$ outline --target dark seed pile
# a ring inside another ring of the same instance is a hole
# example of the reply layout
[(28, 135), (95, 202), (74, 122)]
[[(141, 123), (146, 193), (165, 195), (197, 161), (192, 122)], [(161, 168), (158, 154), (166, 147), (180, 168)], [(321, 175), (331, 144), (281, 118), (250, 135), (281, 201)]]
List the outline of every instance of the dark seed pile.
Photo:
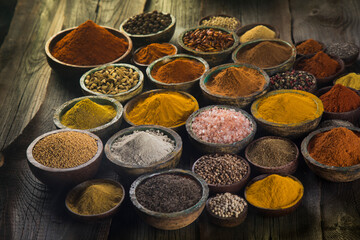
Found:
[(127, 21), (123, 26), (124, 30), (127, 32), (131, 34), (144, 35), (158, 32), (168, 27), (171, 23), (172, 22), (170, 14), (164, 14), (155, 10), (155, 11), (152, 12), (139, 14), (134, 16)]
[(332, 56), (337, 56), (340, 58), (345, 59), (350, 58), (356, 54), (358, 54), (359, 50), (357, 46), (355, 44), (347, 42), (343, 43), (334, 43), (329, 45), (326, 50), (327, 54), (331, 55)]
[(201, 198), (202, 194), (202, 190), (201, 186), (192, 179), (188, 177), (175, 174), (164, 174), (155, 176), (140, 184), (137, 188), (135, 193), (138, 201), (141, 205), (148, 209), (156, 212), (169, 213), (174, 212), (178, 212), (189, 208), (195, 205)]
[(289, 71), (275, 74), (275, 75), (270, 78), (270, 88), (275, 90), (280, 89), (291, 89), (307, 91), (311, 89), (316, 83), (316, 79), (311, 75), (308, 73), (304, 71), (300, 71), (292, 70), (293, 71)]

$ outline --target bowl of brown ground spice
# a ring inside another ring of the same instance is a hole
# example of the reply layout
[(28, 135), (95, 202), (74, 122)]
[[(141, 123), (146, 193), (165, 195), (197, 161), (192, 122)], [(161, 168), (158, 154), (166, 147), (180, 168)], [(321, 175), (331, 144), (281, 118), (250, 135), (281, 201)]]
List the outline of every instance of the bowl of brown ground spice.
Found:
[(36, 138), (28, 147), (26, 153), (27, 158), (30, 169), (34, 176), (46, 185), (53, 187), (74, 185), (94, 177), (97, 172), (100, 165), (103, 154), (103, 144), (99, 137), (94, 134), (87, 131), (71, 129), (61, 129), (46, 133)]

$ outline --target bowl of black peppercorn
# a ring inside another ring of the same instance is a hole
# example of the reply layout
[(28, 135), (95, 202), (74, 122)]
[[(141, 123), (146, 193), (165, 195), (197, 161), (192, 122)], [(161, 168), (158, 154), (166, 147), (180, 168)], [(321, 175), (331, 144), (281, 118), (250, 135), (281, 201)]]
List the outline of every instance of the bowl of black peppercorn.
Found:
[(175, 31), (176, 21), (174, 16), (168, 13), (159, 12), (155, 10), (156, 11), (146, 13), (142, 13), (129, 18), (124, 21), (120, 26), (120, 31), (126, 32), (133, 42), (134, 46), (138, 47), (149, 44), (155, 42), (168, 42), (172, 37)]

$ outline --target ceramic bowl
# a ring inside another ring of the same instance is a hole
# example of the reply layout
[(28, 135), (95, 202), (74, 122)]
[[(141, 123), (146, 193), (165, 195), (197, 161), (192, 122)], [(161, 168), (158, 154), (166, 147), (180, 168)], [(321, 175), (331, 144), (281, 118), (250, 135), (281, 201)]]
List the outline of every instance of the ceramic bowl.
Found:
[[(107, 218), (109, 218), (115, 215), (118, 211), (122, 202), (123, 202), (125, 195), (125, 189), (120, 183), (113, 180), (107, 179), (93, 179), (95, 180), (90, 180), (83, 182), (75, 187), (69, 191), (66, 197), (65, 201), (65, 205), (67, 210), (70, 214), (72, 216), (77, 219), (81, 221), (95, 221)], [(73, 211), (69, 206), (69, 202), (71, 202), (74, 198), (76, 199), (78, 195), (79, 194), (85, 189), (90, 186), (96, 184), (102, 184), (100, 183), (105, 183), (113, 185), (121, 189), (122, 191), (122, 196), (119, 202), (111, 209), (103, 213), (98, 214), (86, 215), (80, 214), (76, 212)]]
[[(295, 211), (300, 205), (303, 198), (303, 194), (302, 196), (293, 206), (286, 208), (274, 209), (268, 208), (264, 208), (252, 205), (248, 200), (247, 197), (247, 191), (248, 187), (257, 181), (261, 180), (269, 176), (269, 174), (264, 174), (258, 176), (254, 178), (250, 181), (245, 189), (244, 194), (245, 198), (248, 203), (252, 208), (256, 209), (256, 211), (263, 215), (271, 217), (277, 217), (286, 215), (291, 213)], [(291, 178), (296, 181), (302, 186), (304, 185), (295, 177), (290, 175), (286, 175), (280, 174), (282, 176), (286, 176)]]
[[(200, 86), (202, 93), (206, 99), (217, 104), (232, 105), (240, 108), (244, 108), (251, 104), (254, 100), (262, 96), (268, 91), (269, 87), (269, 77), (266, 72), (259, 68), (255, 66), (247, 64), (243, 64), (229, 63), (230, 64), (225, 64), (212, 68), (203, 75), (200, 80)], [(257, 70), (260, 74), (264, 76), (265, 80), (265, 84), (262, 90), (255, 92), (250, 95), (242, 97), (233, 97), (221, 95), (213, 93), (206, 88), (206, 83), (212, 79), (214, 75), (218, 74), (221, 71), (230, 67), (244, 67), (251, 68)]]
[[(120, 64), (115, 64), (105, 65), (91, 70), (82, 75), (80, 79), (80, 86), (84, 94), (85, 95), (104, 96), (116, 99), (117, 100), (122, 103), (141, 93), (144, 83), (144, 76), (142, 72), (138, 68), (134, 66), (129, 64), (122, 63)], [(107, 67), (108, 66), (121, 67), (130, 68), (137, 72), (139, 75), (139, 80), (137, 84), (132, 88), (125, 92), (123, 92), (115, 94), (104, 94), (90, 90), (85, 85), (85, 80), (87, 76), (95, 72), (103, 69)]]
[[(335, 74), (328, 77), (321, 78), (317, 78), (317, 85), (323, 85), (327, 84), (331, 82), (340, 75), (344, 72), (345, 68), (344, 63), (340, 58), (336, 57), (331, 57), (338, 62), (339, 66), (340, 66), (338, 70)], [(302, 61), (306, 59), (308, 59), (314, 56), (314, 53), (313, 55), (309, 55), (298, 58), (295, 62), (293, 68), (296, 70), (302, 70), (301, 65)]]
[[(299, 73), (297, 72), (302, 72), (307, 74), (312, 80), (314, 84), (307, 90), (306, 91), (311, 93), (314, 94), (318, 91), (317, 90), (316, 79), (314, 75), (308, 72), (303, 71), (291, 70), (287, 72), (291, 72), (293, 71)], [(276, 74), (275, 75), (273, 75), (270, 79), (270, 83), (269, 85), (270, 91), (273, 90), (278, 90), (276, 89), (275, 88), (271, 82), (272, 82), (272, 78), (276, 76)], [(276, 73), (279, 74), (281, 74), (281, 72), (278, 72), (280, 73)], [(284, 79), (283, 77), (282, 79)]]
[[(259, 172), (259, 173), (268, 174), (275, 174), (273, 173), (282, 174), (294, 174), (298, 166), (299, 150), (295, 143), (288, 139), (280, 137), (272, 136), (267, 136), (258, 139), (252, 142), (246, 147), (245, 152), (245, 156), (246, 158), (249, 162), (252, 168)], [(289, 142), (293, 147), (295, 151), (295, 155), (293, 159), (288, 163), (284, 165), (271, 167), (265, 166), (259, 164), (254, 162), (250, 156), (249, 151), (254, 147), (256, 143), (258, 143), (263, 140), (267, 140), (265, 139), (278, 139)]]
[[(233, 30), (226, 28), (224, 28), (230, 31), (237, 32), (237, 30), (239, 30), (241, 26), (241, 23), (239, 19), (235, 17), (229, 15), (223, 14), (217, 14), (215, 15), (209, 15), (204, 17), (199, 20), (198, 25), (200, 26), (204, 26), (203, 23), (204, 20), (208, 20), (213, 17), (225, 17), (232, 18), (236, 20), (237, 24), (234, 30)], [(216, 25), (215, 27), (217, 27)]]
[[(226, 193), (224, 192), (236, 193), (240, 191), (246, 184), (250, 176), (251, 172), (251, 168), (248, 162), (243, 158), (237, 155), (233, 155), (235, 156), (246, 164), (248, 170), (244, 177), (239, 181), (232, 184), (226, 185), (221, 185), (211, 184), (207, 183), (208, 186), (211, 193)], [(192, 171), (196, 174), (195, 169), (196, 164), (203, 159), (206, 155), (205, 155), (196, 160), (192, 167)]]
[(51, 68), (61, 76), (73, 79), (79, 77), (86, 72), (94, 68), (99, 67), (102, 65), (107, 64), (122, 62), (126, 62), (130, 60), (131, 53), (133, 48), (133, 43), (128, 35), (113, 28), (106, 27), (102, 26), (105, 28), (111, 33), (117, 37), (125, 39), (129, 45), (127, 51), (121, 56), (113, 61), (107, 63), (96, 65), (92, 65), (86, 66), (70, 64), (63, 62), (55, 58), (51, 53), (51, 51), (57, 42), (59, 41), (66, 35), (77, 27), (66, 29), (58, 33), (53, 36), (46, 42), (45, 46), (45, 50), (47, 61)]
[[(166, 42), (170, 41), (170, 40), (174, 34), (176, 25), (176, 20), (174, 16), (170, 14), (171, 19), (172, 21), (170, 25), (166, 28), (165, 29), (158, 32), (144, 35), (138, 34), (131, 34), (125, 31), (123, 27), (123, 26), (130, 18), (127, 19), (122, 22), (120, 26), (120, 31), (125, 32), (131, 39), (134, 45), (135, 46), (140, 47), (138, 46), (143, 46), (151, 43), (158, 42)], [(162, 13), (165, 14), (167, 13)]]
[[(313, 137), (320, 133), (326, 132), (338, 126), (333, 126), (331, 127), (322, 128), (312, 132), (302, 141), (301, 146), (301, 152), (308, 167), (317, 175), (329, 181), (334, 182), (347, 182), (354, 181), (360, 178), (360, 164), (355, 165), (347, 167), (339, 167), (326, 165), (321, 163), (317, 161), (311, 157), (308, 151), (308, 146), (310, 142)], [(360, 129), (356, 127), (342, 126), (359, 134), (360, 134)]]
[[(132, 110), (139, 102), (140, 101), (147, 98), (148, 97), (152, 94), (162, 93), (169, 92), (176, 92), (181, 94), (187, 97), (193, 101), (197, 106), (197, 110), (198, 108), (198, 103), (196, 99), (191, 95), (185, 92), (177, 91), (173, 91), (162, 89), (154, 89), (156, 90), (151, 90), (143, 93), (137, 96), (127, 103), (124, 108), (124, 119), (127, 124), (131, 126), (135, 126), (137, 125), (132, 122), (131, 122), (128, 116), (129, 114)], [(175, 131), (180, 131), (183, 127), (185, 124), (185, 122), (181, 124), (176, 126), (170, 127), (169, 128)]]
[[(251, 113), (260, 127), (272, 134), (283, 137), (293, 138), (297, 138), (302, 136), (307, 133), (312, 131), (319, 125), (323, 112), (323, 106), (321, 100), (314, 95), (305, 91), (293, 90), (283, 89), (285, 90), (278, 90), (272, 91), (268, 93), (261, 98), (255, 100), (251, 106)], [(270, 96), (278, 94), (283, 94), (286, 93), (291, 93), (298, 94), (304, 96), (310, 97), (314, 102), (317, 106), (316, 112), (319, 117), (310, 120), (297, 123), (289, 124), (271, 122), (261, 118), (258, 112), (258, 108), (260, 103), (265, 99)]]
[[(273, 25), (272, 25), (265, 23), (252, 23), (254, 24), (250, 24), (243, 26), (236, 32), (239, 37), (239, 38), (246, 32), (259, 25), (262, 25), (266, 27), (275, 32), (275, 38), (280, 38), (280, 33), (278, 29), (278, 28)], [(240, 44), (243, 44), (241, 41)]]
[[(148, 173), (155, 172), (161, 170), (169, 169), (174, 168), (178, 165), (182, 152), (182, 140), (180, 136), (174, 131), (168, 128), (163, 127), (154, 125), (142, 125), (140, 126), (132, 127), (124, 129), (118, 132), (111, 137), (107, 142), (105, 146), (105, 154), (108, 160), (113, 164), (114, 170), (118, 172), (119, 175), (124, 175), (137, 176)], [(166, 156), (161, 160), (155, 163), (146, 166), (142, 166), (124, 163), (117, 160), (118, 158), (111, 150), (113, 143), (119, 138), (131, 134), (135, 131), (145, 131), (147, 130), (155, 130), (161, 132), (175, 142), (175, 147), (173, 151)]]
[(260, 39), (258, 40), (250, 41), (242, 44), (238, 47), (236, 48), (232, 54), (232, 58), (233, 62), (238, 63), (240, 63), (237, 58), (238, 54), (250, 49), (260, 43), (266, 41), (275, 42), (291, 48), (291, 55), (289, 59), (278, 65), (270, 67), (265, 68), (261, 68), (270, 76), (274, 75), (275, 73), (287, 71), (291, 69), (292, 68), (296, 58), (296, 48), (290, 43), (280, 39)]
[[(198, 26), (193, 28), (187, 29), (181, 33), (180, 34), (177, 40), (179, 46), (181, 51), (188, 54), (203, 58), (210, 66), (215, 66), (223, 63), (228, 60), (232, 52), (237, 46), (239, 44), (239, 40), (237, 35), (233, 32), (227, 30), (223, 28), (215, 27), (202, 26)], [(230, 47), (222, 51), (212, 52), (204, 52), (196, 51), (189, 47), (184, 44), (183, 39), (184, 35), (188, 32), (193, 31), (197, 29), (211, 29), (209, 28), (213, 29), (231, 34), (234, 40), (234, 44)]]
[(60, 129), (69, 129), (61, 123), (61, 119), (64, 114), (69, 110), (77, 103), (85, 99), (89, 99), (94, 102), (101, 105), (110, 105), (114, 107), (117, 113), (115, 117), (109, 122), (105, 124), (95, 128), (90, 129), (86, 129), (86, 130), (95, 134), (101, 138), (101, 139), (105, 139), (115, 132), (119, 129), (122, 122), (123, 110), (123, 106), (115, 99), (103, 96), (86, 96), (84, 97), (76, 98), (66, 102), (60, 106), (56, 109), (53, 117), (53, 121), (56, 127)]
[[(230, 153), (235, 154), (239, 152), (249, 144), (254, 138), (257, 128), (257, 126), (253, 118), (245, 111), (239, 108), (223, 105), (211, 105), (202, 108), (190, 115), (186, 122), (186, 130), (189, 136), (191, 143), (200, 151), (204, 153)], [(207, 142), (202, 140), (197, 136), (195, 134), (192, 130), (192, 124), (196, 116), (198, 116), (202, 112), (215, 107), (226, 109), (233, 109), (238, 112), (241, 112), (250, 122), (253, 129), (251, 133), (246, 137), (243, 140), (229, 144), (213, 143)]]
[[(147, 67), (146, 72), (148, 78), (152, 84), (154, 84), (156, 88), (179, 91), (190, 92), (195, 89), (198, 88), (199, 84), (198, 84), (201, 77), (203, 77), (206, 71), (209, 70), (209, 66), (207, 62), (203, 59), (202, 58), (189, 55), (185, 54), (178, 54), (176, 55), (166, 56), (159, 59), (155, 61)], [(198, 78), (187, 82), (179, 83), (166, 83), (159, 81), (154, 78), (152, 74), (152, 70), (170, 62), (175, 60), (178, 59), (188, 59), (196, 61), (202, 63), (205, 69), (204, 70), (203, 74)]]
[[(345, 112), (329, 112), (324, 110), (323, 117), (324, 120), (327, 120), (336, 119), (348, 121), (353, 124), (357, 125), (359, 123), (360, 115), (360, 107), (358, 107), (358, 108), (351, 111)], [(329, 87), (326, 87), (319, 89), (316, 95), (319, 97), (331, 90), (332, 86), (327, 86)], [(352, 90), (360, 96), (359, 92), (355, 90), (352, 89)]]
[(211, 199), (210, 197), (206, 202), (206, 209), (207, 215), (210, 221), (211, 222), (216, 225), (223, 227), (234, 227), (238, 226), (245, 221), (248, 211), (248, 206), (247, 204), (245, 205), (243, 210), (239, 215), (238, 217), (221, 217), (217, 215), (214, 214), (211, 210), (209, 206), (209, 202)]
[[(314, 40), (322, 45), (322, 49), (319, 51), (325, 51), (326, 47), (326, 46), (323, 42), (316, 40)], [(297, 56), (300, 57), (305, 56), (314, 55), (314, 53), (310, 54), (301, 54), (297, 52)], [(307, 40), (302, 40), (304, 41), (300, 41), (296, 43), (295, 42), (295, 47), (296, 47), (306, 41)]]
[[(130, 190), (130, 198), (137, 212), (144, 221), (150, 225), (156, 228), (166, 230), (174, 230), (182, 228), (190, 224), (196, 220), (202, 212), (205, 206), (206, 201), (208, 197), (209, 190), (205, 181), (197, 175), (189, 171), (180, 169), (173, 169), (165, 171), (141, 176), (132, 183)], [(194, 180), (201, 186), (202, 190), (202, 196), (200, 200), (193, 206), (187, 209), (178, 212), (168, 213), (155, 212), (146, 208), (139, 203), (136, 196), (136, 190), (139, 185), (143, 182), (153, 177), (162, 174), (175, 174), (183, 176), (190, 178)]]
[[(67, 186), (74, 185), (89, 179), (93, 177), (97, 172), (100, 165), (103, 154), (103, 146), (102, 142), (99, 137), (94, 134), (87, 131), (67, 129), (61, 129), (49, 132), (48, 132), (36, 138), (28, 147), (26, 153), (27, 158), (30, 169), (34, 176), (43, 183), (52, 187)], [(46, 166), (41, 164), (35, 160), (32, 153), (35, 145), (42, 139), (50, 135), (62, 132), (67, 132), (70, 131), (74, 131), (84, 133), (95, 139), (98, 147), (97, 152), (89, 161), (78, 166), (70, 168), (55, 168)]]

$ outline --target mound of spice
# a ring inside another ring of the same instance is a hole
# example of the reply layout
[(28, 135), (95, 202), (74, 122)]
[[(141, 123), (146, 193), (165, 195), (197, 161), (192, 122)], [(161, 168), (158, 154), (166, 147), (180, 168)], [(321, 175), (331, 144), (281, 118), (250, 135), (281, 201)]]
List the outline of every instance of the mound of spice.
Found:
[(344, 60), (345, 62), (346, 63), (353, 58), (359, 54), (359, 48), (356, 44), (348, 42), (345, 42), (341, 43), (333, 43), (328, 46), (325, 52), (331, 56), (336, 56)]
[(285, 124), (295, 124), (314, 119), (320, 117), (323, 111), (322, 106), (318, 106), (311, 97), (314, 95), (305, 92), (299, 91), (301, 94), (295, 93), (284, 93), (273, 95), (266, 97), (259, 103), (256, 116), (268, 121), (276, 123)]
[(158, 130), (147, 130), (145, 131), (135, 131), (129, 135), (125, 135), (116, 139), (113, 143), (110, 148), (111, 152), (116, 156), (116, 160), (122, 163), (132, 165), (143, 166), (147, 166), (160, 161), (166, 156), (173, 151), (175, 147), (175, 142), (166, 135)]
[(316, 84), (316, 78), (310, 74), (304, 71), (300, 71), (292, 70), (293, 71), (281, 72), (283, 73), (278, 73), (270, 77), (270, 88), (274, 90), (283, 89), (291, 89), (307, 91), (311, 90)]
[(201, 77), (205, 70), (204, 64), (196, 60), (188, 58), (176, 58), (176, 59), (159, 66), (155, 66), (151, 72), (152, 77), (158, 81), (166, 83), (180, 83), (192, 81)]
[(302, 198), (304, 191), (302, 184), (295, 180), (290, 177), (284, 177), (276, 174), (272, 174), (263, 179), (257, 181), (252, 184), (245, 189), (246, 198), (249, 203), (257, 207), (273, 209), (281, 209), (288, 208), (294, 205)]
[(225, 96), (236, 97), (242, 97), (250, 95), (256, 92), (262, 91), (266, 82), (264, 77), (258, 70), (246, 67), (229, 67), (217, 73), (211, 80), (206, 82), (205, 85), (210, 92), (221, 95)]
[(331, 88), (328, 92), (320, 96), (320, 98), (322, 101), (324, 106), (324, 110), (328, 112), (346, 112), (354, 110), (360, 107), (360, 97), (357, 93), (350, 89), (340, 84), (337, 84)]
[(45, 166), (55, 168), (70, 168), (78, 166), (85, 163), (95, 156), (98, 148), (97, 144), (97, 140), (84, 133), (73, 131), (67, 131), (65, 132), (61, 132), (49, 135), (38, 141), (34, 147), (32, 153), (33, 156), (36, 161)]
[(360, 90), (360, 74), (354, 73), (350, 73), (346, 75), (338, 79), (337, 79), (335, 83), (338, 84), (358, 90)]
[(76, 129), (90, 129), (98, 127), (103, 125), (111, 121), (116, 115), (116, 111), (114, 107), (110, 105), (104, 105), (98, 104), (94, 102), (87, 98), (78, 102), (64, 114), (61, 118), (61, 124), (69, 128)]
[(267, 167), (277, 167), (285, 165), (289, 163), (295, 159), (297, 151), (296, 147), (290, 142), (284, 139), (276, 138), (264, 138), (253, 143), (247, 150), (247, 154), (249, 161), (257, 165)]
[(121, 200), (124, 193), (121, 188), (113, 184), (104, 182), (105, 183), (99, 183), (93, 184), (67, 198), (67, 205), (69, 209), (78, 214), (83, 215), (90, 215), (101, 214), (106, 212), (114, 208)]
[(205, 52), (216, 52), (225, 50), (231, 47), (234, 43), (234, 39), (232, 34), (223, 31), (210, 28), (206, 28), (204, 29), (197, 29), (190, 31), (186, 32), (183, 37), (183, 41), (186, 46), (196, 51)]
[(245, 209), (247, 205), (246, 201), (242, 198), (236, 195), (229, 193), (224, 193), (222, 194), (218, 194), (214, 197), (209, 199), (209, 205), (210, 211), (214, 214), (220, 217), (226, 218), (235, 217), (237, 218)]
[(165, 29), (171, 24), (172, 20), (170, 14), (165, 14), (154, 10), (153, 12), (143, 13), (134, 16), (129, 19), (123, 26), (124, 30), (128, 33), (138, 35), (144, 35), (149, 34), (156, 33)]
[(322, 44), (317, 41), (312, 39), (309, 39), (296, 46), (297, 53), (300, 54), (305, 55), (309, 55), (314, 54), (322, 50), (323, 48)]
[(134, 61), (140, 64), (148, 65), (152, 63), (154, 61), (162, 57), (170, 55), (174, 55), (176, 52), (176, 48), (172, 45), (168, 43), (153, 43), (141, 48), (139, 51), (134, 54)]
[(290, 58), (292, 54), (292, 50), (290, 46), (278, 42), (268, 41), (263, 41), (248, 49), (241, 51), (239, 51), (236, 57), (237, 58), (237, 62), (242, 63), (246, 63), (251, 64), (257, 66), (261, 68), (267, 68), (276, 66), (281, 64)]
[(126, 67), (121, 67), (107, 66), (107, 67), (97, 71), (93, 72), (87, 76), (84, 82), (86, 87), (90, 90), (96, 92), (104, 94), (110, 94), (112, 95), (127, 91), (134, 87), (139, 81), (139, 74), (134, 69)]
[(299, 63), (297, 68), (300, 68), (297, 70), (302, 70), (308, 72), (312, 74), (317, 78), (323, 78), (328, 77), (335, 74), (338, 70), (340, 67), (339, 63), (328, 55), (322, 51), (321, 51), (317, 53), (317, 54), (310, 58), (304, 60)]
[(158, 125), (166, 127), (173, 127), (178, 126), (184, 124), (189, 116), (195, 111), (199, 109), (198, 103), (194, 101), (189, 97), (177, 92), (164, 92), (152, 94), (146, 98), (138, 102), (134, 108), (128, 113), (128, 119), (136, 125)]
[(240, 42), (243, 43), (259, 39), (272, 39), (276, 38), (276, 33), (272, 30), (267, 27), (262, 25), (259, 25), (245, 32), (240, 38)]
[(355, 165), (360, 163), (360, 141), (359, 134), (352, 131), (346, 128), (342, 127), (337, 127), (325, 132), (320, 133), (313, 137), (309, 143), (308, 148), (309, 153), (312, 158), (321, 163), (329, 166), (346, 167)]
[(229, 30), (232, 31), (236, 30), (240, 25), (236, 18), (232, 17), (218, 16), (214, 16), (204, 20), (201, 23), (201, 25), (206, 26), (212, 26), (221, 27)]
[(138, 186), (135, 193), (137, 199), (140, 204), (146, 208), (152, 211), (164, 213), (168, 213), (177, 212), (187, 209), (193, 206), (201, 199), (202, 195), (202, 188), (196, 181), (189, 177), (176, 174), (161, 174), (150, 178), (139, 185)]
[(194, 167), (194, 172), (200, 175), (208, 184), (219, 185), (229, 185), (241, 181), (249, 171), (248, 166), (244, 159), (236, 155), (226, 154), (212, 154), (208, 155), (205, 155), (199, 159), (196, 163)]
[(66, 35), (59, 41), (55, 45), (51, 50), (50, 48), (51, 53), (56, 59), (69, 64), (87, 66), (104, 64), (115, 60), (123, 55), (127, 51), (129, 43), (125, 39), (117, 37), (104, 28), (96, 24), (93, 21), (89, 20), (76, 28)]
[(202, 140), (206, 142), (214, 143), (229, 144), (243, 140), (246, 137), (253, 131), (253, 127), (249, 119), (240, 112), (236, 111), (233, 109), (228, 109), (222, 108), (214, 107), (203, 111), (194, 118), (191, 125), (192, 130), (197, 137)]

